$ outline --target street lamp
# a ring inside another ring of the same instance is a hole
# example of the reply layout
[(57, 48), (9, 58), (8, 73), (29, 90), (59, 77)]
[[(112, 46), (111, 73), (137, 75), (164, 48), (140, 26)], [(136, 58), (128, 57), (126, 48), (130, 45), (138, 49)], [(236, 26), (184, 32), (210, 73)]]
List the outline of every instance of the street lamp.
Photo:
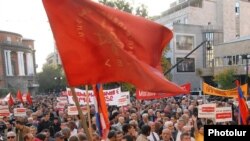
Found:
[(57, 81), (58, 81), (56, 91), (58, 88), (58, 94), (60, 91), (60, 83), (63, 78), (64, 77), (54, 77), (54, 80)]
[[(249, 69), (248, 66), (249, 68), (249, 63), (250, 55), (246, 54), (242, 55), (241, 55), (243, 60), (244, 58), (246, 61), (246, 73), (245, 82), (247, 85), (248, 86), (248, 73)], [(249, 89), (247, 89), (247, 96), (249, 92)], [(247, 88), (248, 88), (249, 87), (247, 87)]]

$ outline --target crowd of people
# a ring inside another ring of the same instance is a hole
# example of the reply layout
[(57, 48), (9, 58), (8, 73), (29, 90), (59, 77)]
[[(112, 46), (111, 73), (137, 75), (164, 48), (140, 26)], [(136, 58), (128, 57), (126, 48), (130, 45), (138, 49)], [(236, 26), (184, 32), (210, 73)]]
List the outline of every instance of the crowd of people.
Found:
[[(113, 106), (108, 106), (110, 125), (110, 129), (107, 138), (110, 141), (204, 141), (204, 125), (208, 124), (211, 125), (219, 124), (228, 125), (238, 124), (238, 114), (237, 107), (230, 101), (213, 101), (219, 106), (231, 106), (233, 110), (233, 120), (229, 122), (216, 123), (213, 119), (198, 118), (198, 105), (207, 102), (201, 97), (183, 96), (179, 97), (174, 97), (156, 100), (145, 100), (139, 101), (132, 97), (129, 105), (121, 107)], [(13, 113), (13, 109), (17, 107), (23, 106), (27, 108), (26, 115), (27, 116), (19, 117), (13, 115), (2, 117), (0, 119), (0, 141), (86, 141), (88, 140), (85, 132), (83, 128), (83, 124), (79, 115), (71, 116), (67, 114), (67, 104), (63, 111), (56, 108), (57, 102), (55, 95), (43, 95), (33, 97), (33, 105), (23, 104), (23, 105), (16, 101), (15, 106), (9, 107), (11, 113)], [(90, 109), (91, 123), (88, 127), (91, 128), (91, 136), (93, 141), (98, 141), (102, 140), (96, 125), (95, 108), (91, 105)], [(248, 118), (248, 123), (250, 126), (250, 118)]]

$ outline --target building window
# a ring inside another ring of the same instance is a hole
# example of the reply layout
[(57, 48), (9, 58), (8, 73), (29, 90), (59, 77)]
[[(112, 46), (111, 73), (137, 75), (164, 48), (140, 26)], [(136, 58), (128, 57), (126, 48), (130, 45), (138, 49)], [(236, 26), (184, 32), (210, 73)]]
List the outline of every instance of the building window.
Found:
[(10, 42), (11, 42), (11, 37), (7, 36), (7, 41)]
[(177, 72), (195, 72), (195, 59), (193, 58), (185, 58), (187, 59), (182, 58), (177, 58), (176, 61), (178, 62), (182, 60), (183, 59), (185, 59), (180, 63), (178, 64), (177, 68)]
[(236, 16), (237, 15), (241, 14), (240, 13), (240, 6), (239, 2), (236, 2), (235, 9)]
[(212, 32), (207, 32), (206, 34), (205, 32), (205, 37), (208, 42), (206, 44), (206, 67), (213, 67), (214, 51), (213, 47), (214, 43), (214, 33)]
[(176, 49), (179, 50), (186, 50), (184, 51), (192, 50), (194, 46), (194, 36), (188, 35), (176, 35)]

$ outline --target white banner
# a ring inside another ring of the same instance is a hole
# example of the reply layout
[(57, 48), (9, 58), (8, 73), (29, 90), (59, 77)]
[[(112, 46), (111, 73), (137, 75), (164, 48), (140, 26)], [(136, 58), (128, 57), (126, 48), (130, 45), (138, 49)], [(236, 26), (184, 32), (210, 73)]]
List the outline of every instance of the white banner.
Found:
[(115, 100), (112, 104), (119, 106), (125, 106), (129, 104), (130, 104), (130, 96), (129, 92), (122, 92), (121, 94), (116, 97), (115, 96)]
[(230, 107), (218, 107), (220, 108), (216, 108), (216, 114), (215, 118), (216, 120), (214, 121), (219, 122), (225, 122), (232, 121), (232, 108)]
[[(118, 88), (108, 90), (104, 90), (104, 94), (106, 101), (106, 102), (109, 106), (111, 102), (111, 104), (115, 101), (116, 97), (117, 96), (121, 94), (121, 89), (120, 87)], [(86, 105), (87, 103), (86, 95), (86, 91), (85, 90), (77, 89), (76, 87), (75, 91), (76, 91), (77, 98), (78, 96), (78, 100), (80, 104), (81, 105)], [(94, 104), (94, 94), (92, 90), (90, 90), (88, 91), (89, 97), (89, 105)], [(69, 88), (67, 88), (68, 98), (69, 104), (75, 104), (74, 99), (73, 101), (73, 97)]]
[(216, 106), (216, 104), (201, 104), (203, 105), (199, 105), (198, 110), (198, 117), (201, 118), (215, 118)]
[(56, 108), (63, 108), (64, 110), (64, 108), (66, 104), (67, 103), (61, 102), (57, 102)]
[[(78, 115), (78, 111), (76, 106), (69, 106), (68, 109), (68, 115)], [(87, 112), (87, 107), (85, 106), (83, 106), (81, 107), (83, 114), (86, 114)]]
[(21, 117), (26, 116), (26, 108), (14, 108), (14, 116)]
[(5, 116), (8, 116), (6, 117), (10, 116), (10, 113), (9, 108), (6, 104), (6, 106), (0, 106), (0, 116), (1, 118)]
[(57, 97), (57, 100), (58, 102), (68, 104), (68, 97), (64, 97), (66, 96), (62, 97)]

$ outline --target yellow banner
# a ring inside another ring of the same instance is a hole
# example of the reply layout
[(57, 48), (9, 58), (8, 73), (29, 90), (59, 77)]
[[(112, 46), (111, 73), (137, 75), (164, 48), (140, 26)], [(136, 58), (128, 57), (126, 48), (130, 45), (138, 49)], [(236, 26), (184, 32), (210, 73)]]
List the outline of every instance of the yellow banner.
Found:
[[(220, 96), (225, 97), (238, 98), (238, 92), (237, 88), (226, 90), (219, 89), (211, 86), (203, 82), (203, 93), (209, 95)], [(245, 85), (241, 85), (241, 90), (242, 88), (243, 94), (246, 98), (247, 96), (247, 84), (243, 84)]]

